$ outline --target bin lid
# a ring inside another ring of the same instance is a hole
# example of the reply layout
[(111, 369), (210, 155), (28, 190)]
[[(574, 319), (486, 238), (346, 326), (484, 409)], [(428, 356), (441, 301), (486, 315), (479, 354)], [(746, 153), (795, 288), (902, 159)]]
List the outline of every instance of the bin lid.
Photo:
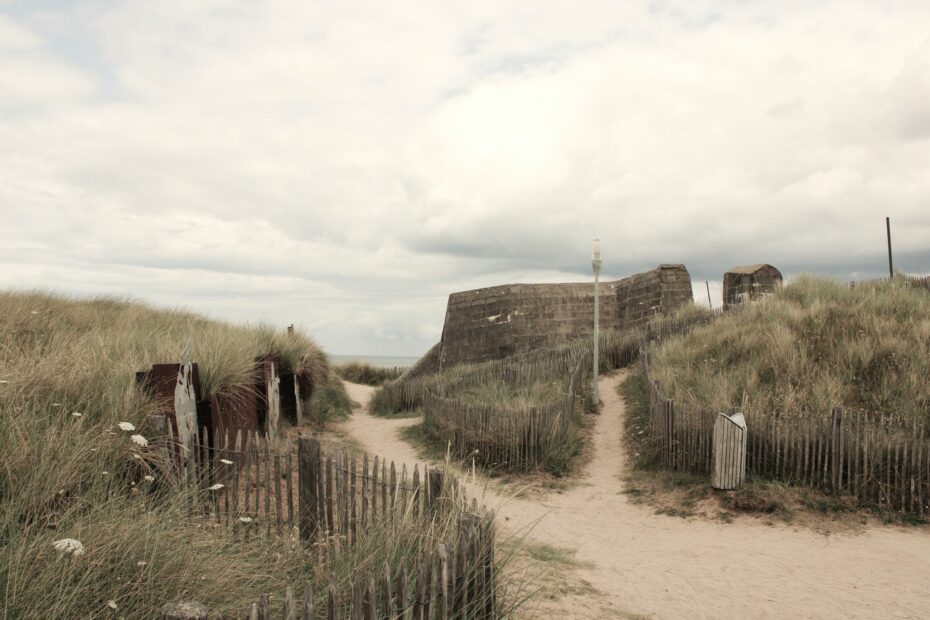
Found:
[(718, 415), (742, 429), (746, 429), (747, 425), (743, 414), (739, 412), (734, 413), (730, 414), (721, 413)]

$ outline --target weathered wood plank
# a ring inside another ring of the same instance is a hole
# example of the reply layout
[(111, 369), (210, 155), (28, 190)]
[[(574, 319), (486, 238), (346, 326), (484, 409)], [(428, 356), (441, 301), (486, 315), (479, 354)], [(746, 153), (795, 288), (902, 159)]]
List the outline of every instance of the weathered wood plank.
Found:
[(308, 541), (315, 538), (319, 529), (318, 499), (320, 454), (321, 448), (318, 440), (314, 438), (301, 436), (298, 440), (298, 497), (299, 531), (301, 539)]
[(360, 522), (361, 530), (365, 531), (367, 524), (369, 497), (369, 467), (368, 456), (366, 452), (363, 457), (362, 466), (361, 491), (361, 509)]
[(293, 508), (294, 502), (292, 482), (293, 472), (292, 453), (290, 441), (286, 445), (286, 458), (285, 462), (286, 478), (286, 495), (287, 517), (287, 522), (290, 526), (294, 524), (294, 519)]
[(308, 579), (305, 583), (302, 601), (302, 620), (315, 620), (315, 611), (314, 600), (311, 582)]

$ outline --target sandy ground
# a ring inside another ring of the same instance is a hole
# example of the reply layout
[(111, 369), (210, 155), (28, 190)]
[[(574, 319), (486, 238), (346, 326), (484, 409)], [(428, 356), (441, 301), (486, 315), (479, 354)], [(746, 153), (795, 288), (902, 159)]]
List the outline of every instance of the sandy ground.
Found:
[[(560, 494), (528, 499), (506, 497), (490, 490), (483, 501), (496, 509), (502, 526), (512, 531), (531, 527), (531, 539), (576, 551), (575, 559), (585, 564), (573, 570), (573, 578), (589, 582), (599, 593), (568, 595), (539, 609), (540, 617), (611, 618), (635, 614), (663, 618), (930, 618), (930, 533), (919, 529), (876, 527), (864, 531), (826, 535), (795, 527), (761, 524), (752, 519), (738, 519), (731, 523), (655, 515), (649, 507), (628, 502), (620, 476), (625, 463), (620, 434), (625, 406), (615, 389), (621, 377), (617, 375), (600, 379), (600, 393), (604, 406), (593, 435), (594, 455), (586, 467), (581, 483)], [(364, 410), (356, 410), (346, 428), (369, 452), (410, 464), (418, 461), (415, 450), (397, 435), (401, 427), (418, 422), (414, 419), (391, 420), (373, 417)], [(365, 405), (374, 389), (347, 383), (351, 398)]]

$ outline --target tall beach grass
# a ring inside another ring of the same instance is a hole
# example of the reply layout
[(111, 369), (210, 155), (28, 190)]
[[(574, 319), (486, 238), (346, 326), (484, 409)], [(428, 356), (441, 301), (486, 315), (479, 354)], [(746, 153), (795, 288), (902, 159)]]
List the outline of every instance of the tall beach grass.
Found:
[[(267, 326), (234, 326), (178, 310), (159, 310), (143, 304), (117, 299), (74, 300), (44, 293), (16, 292), (0, 294), (0, 450), (4, 461), (0, 476), (0, 586), (3, 590), (1, 613), (5, 618), (146, 618), (168, 599), (197, 599), (216, 611), (244, 611), (262, 592), (283, 593), (286, 586), (300, 586), (310, 578), (321, 598), (331, 577), (342, 587), (368, 565), (396, 564), (413, 550), (430, 548), (454, 533), (455, 508), (428, 526), (412, 521), (370, 526), (358, 544), (303, 548), (292, 532), (281, 536), (243, 535), (242, 527), (229, 529), (189, 514), (190, 488), (172, 477), (155, 452), (130, 438), (140, 430), (121, 430), (120, 422), (141, 429), (155, 405), (135, 386), (135, 372), (156, 363), (177, 361), (190, 337), (205, 397), (252, 385), (254, 357), (271, 352), (280, 354), (285, 369), (307, 374), (317, 388), (342, 384), (332, 376), (323, 352), (306, 335), (281, 333)], [(84, 553), (79, 555), (56, 551), (54, 542), (64, 539), (80, 540)]]
[(925, 290), (900, 281), (871, 283), (853, 287), (834, 280), (806, 276), (797, 279), (767, 297), (680, 336), (659, 342), (650, 359), (653, 377), (659, 380), (665, 395), (688, 407), (712, 411), (728, 411), (734, 408), (757, 415), (827, 415), (835, 404), (905, 426), (930, 420), (930, 297)]

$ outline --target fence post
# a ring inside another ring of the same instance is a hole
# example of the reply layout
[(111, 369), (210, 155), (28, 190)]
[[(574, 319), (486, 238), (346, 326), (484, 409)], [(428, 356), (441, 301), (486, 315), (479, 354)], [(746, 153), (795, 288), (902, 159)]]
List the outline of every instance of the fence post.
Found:
[(261, 595), (258, 607), (258, 614), (259, 620), (271, 620), (271, 610), (270, 595), (266, 594)]
[(428, 490), (428, 501), (431, 511), (434, 511), (438, 509), (437, 503), (442, 493), (444, 474), (442, 470), (437, 469), (428, 471), (427, 492)]
[(485, 613), (487, 618), (498, 618), (497, 609), (496, 586), (497, 582), (494, 550), (496, 534), (495, 524), (493, 512), (486, 517), (482, 529), (483, 545), (482, 552), (484, 559), (484, 564), (483, 568), (485, 575), (484, 579), (485, 589)]
[(832, 413), (832, 426), (831, 459), (832, 489), (835, 493), (839, 491), (842, 483), (843, 445), (843, 409), (840, 407), (834, 407)]
[(158, 612), (158, 616), (159, 620), (208, 620), (208, 609), (203, 605), (194, 601), (175, 601), (164, 604)]
[(303, 402), (301, 398), (301, 391), (298, 376), (295, 372), (293, 381), (294, 385), (293, 387), (295, 395), (295, 408), (296, 420), (298, 428), (302, 427), (303, 421)]
[(298, 439), (298, 505), (300, 538), (308, 542), (315, 536), (319, 526), (319, 516), (317, 512), (318, 502), (317, 491), (319, 487), (320, 465), (320, 442), (314, 438), (301, 436)]
[(672, 468), (674, 463), (675, 453), (674, 437), (675, 431), (675, 415), (674, 400), (668, 399), (665, 401), (666, 413), (666, 466)]

